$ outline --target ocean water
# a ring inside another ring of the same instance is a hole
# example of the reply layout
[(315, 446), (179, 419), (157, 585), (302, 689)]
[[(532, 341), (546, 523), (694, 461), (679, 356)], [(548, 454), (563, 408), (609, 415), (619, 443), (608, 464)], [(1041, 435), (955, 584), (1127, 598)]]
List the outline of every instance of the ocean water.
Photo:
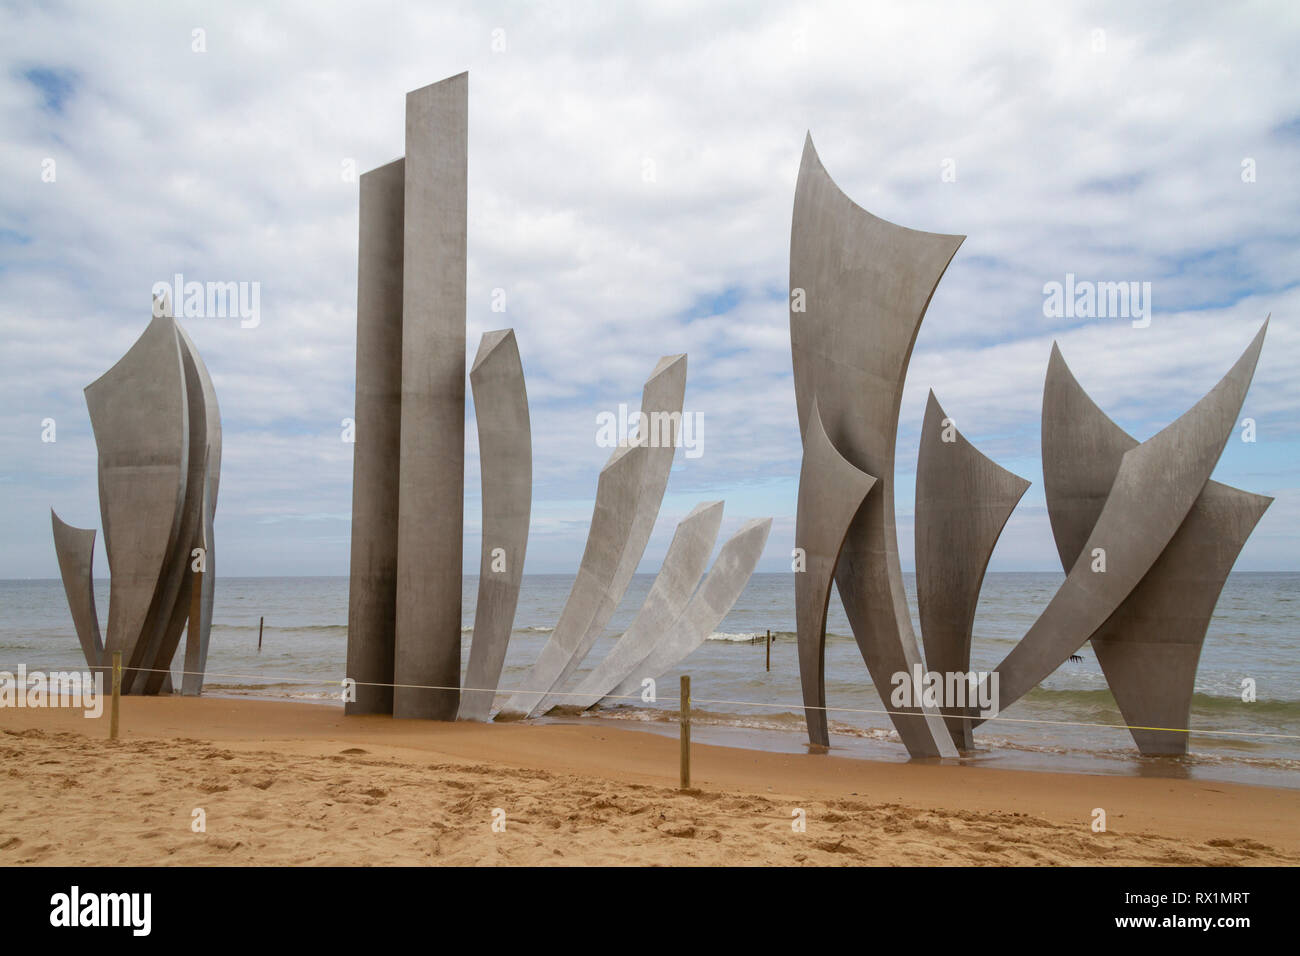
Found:
[[(1228, 579), (1206, 638), (1193, 700), (1189, 757), (1142, 758), (1122, 726), (1123, 721), (1088, 645), (1081, 650), (1082, 662), (1065, 664), (1038, 688), (976, 732), (977, 752), (964, 761), (991, 766), (1217, 779), (1300, 788), (1300, 573), (1236, 573)], [(658, 679), (659, 703), (609, 702), (582, 715), (551, 716), (545, 720), (614, 720), (676, 735), (678, 674), (692, 676), (694, 740), (801, 753), (806, 748), (795, 640), (793, 574), (756, 574), (718, 630), (679, 667)], [(348, 582), (346, 578), (228, 578), (218, 578), (205, 694), (305, 700), (336, 707), (346, 656)], [(826, 686), (833, 752), (876, 759), (907, 760), (862, 661), (837, 597), (833, 593), (828, 620)], [(85, 668), (58, 580), (0, 580), (0, 670)], [(972, 669), (991, 670), (1013, 647), (1052, 597), (1064, 576), (1050, 573), (988, 573), (974, 626)], [(563, 606), (573, 579), (565, 575), (526, 575), (501, 685), (504, 693), (514, 689), (541, 650)], [(633, 617), (653, 582), (653, 574), (637, 575), (604, 637), (597, 642), (578, 676), (593, 668)], [(462, 662), (468, 661), (478, 578), (465, 577)], [(101, 624), (107, 623), (108, 583), (95, 585)], [(1241, 702), (1242, 679), (1255, 680), (1257, 701)], [(765, 669), (765, 634), (772, 630), (771, 671)], [(905, 576), (915, 620), (914, 575)], [(259, 617), (265, 620), (261, 651), (257, 648)], [(1244, 736), (1212, 736), (1207, 730), (1230, 731)]]

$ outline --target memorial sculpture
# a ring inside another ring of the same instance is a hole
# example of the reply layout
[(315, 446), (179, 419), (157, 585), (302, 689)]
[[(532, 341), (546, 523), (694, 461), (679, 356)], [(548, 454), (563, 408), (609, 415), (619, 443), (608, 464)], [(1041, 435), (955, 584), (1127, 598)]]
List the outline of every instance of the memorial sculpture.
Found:
[[(790, 258), (790, 324), (794, 379), (800, 434), (807, 443), (814, 402), (831, 446), (856, 470), (876, 480), (860, 506), (852, 512), (834, 568), (836, 585), (855, 639), (882, 700), (889, 700), (893, 673), (910, 673), (922, 659), (906, 598), (897, 547), (894, 507), (894, 454), (903, 384), (915, 337), (936, 286), (964, 237), (917, 232), (879, 219), (852, 202), (831, 179), (818, 158), (810, 136), (805, 141), (794, 200)], [(956, 756), (956, 750), (936, 708), (896, 708), (891, 721), (912, 756)], [(818, 615), (800, 606), (799, 595), (815, 601), (818, 587), (796, 593), (796, 617), (812, 624)], [(826, 745), (820, 721), (809, 726), (811, 743)], [(813, 631), (800, 631), (800, 642), (821, 640)], [(805, 695), (805, 708), (820, 705)], [(812, 544), (796, 540), (796, 549)]]
[[(470, 720), (491, 720), (518, 601), (531, 509), (531, 436), (523, 371), (514, 331), (508, 329), (485, 333), (470, 372), (481, 457), (483, 532), (478, 594), (468, 666), (461, 681), (461, 556), (463, 511), (467, 132), (468, 76), (463, 73), (406, 95), (406, 155), (360, 176), (355, 437), (347, 669), (352, 688), (345, 713)], [(523, 718), (565, 702), (565, 691), (624, 597), (659, 514), (679, 438), (687, 367), (685, 354), (662, 357), (644, 386), (637, 437), (615, 448), (600, 474), (587, 545), (575, 583), (551, 637), (513, 695), (495, 716)], [(756, 564), (769, 524), (747, 524), (724, 547), (703, 585), (695, 590), (717, 533), (721, 502), (683, 521), (682, 544), (671, 551), (627, 644), (639, 665), (657, 648), (673, 663), (708, 635), (699, 628), (729, 610)], [(607, 670), (609, 688), (627, 675), (616, 659)]]
[[(1188, 745), (1187, 729), (1197, 665), (1209, 622), (1227, 577), (1244, 544), (1273, 499), (1209, 480), (1151, 568), (1106, 622), (1089, 640), (1135, 743), (1143, 754), (1186, 754)], [(1045, 487), (1049, 516), (1064, 570), (1069, 571), (1084, 552), (1086, 539), (1098, 520), (1124, 456), (1139, 444), (1094, 404), (1071, 374), (1057, 346), (1052, 347), (1043, 399), (1042, 434)]]
[(173, 691), (170, 670), (183, 630), (187, 636), (181, 692), (190, 696), (201, 694), (210, 633), (215, 565), (213, 522), (216, 507), (221, 457), (220, 414), (210, 376), (191, 339), (174, 319), (168, 298), (155, 299), (155, 316), (135, 344), (111, 369), (84, 390), (98, 452), (98, 482), (105, 548), (111, 573), (107, 634), (101, 635), (93, 588), (94, 530), (71, 527), (51, 511), (55, 550), (75, 628), (89, 667), (106, 674), (115, 652), (122, 653), (122, 693), (164, 694)]
[(402, 302), (402, 376), (394, 643), (393, 716), (453, 720), (458, 712), (461, 659), (461, 617), (466, 339), (468, 75), (463, 73), (407, 94), (404, 178)]
[(66, 524), (51, 508), (51, 516), (57, 561), (76, 632), (88, 665), (98, 668), (103, 658), (104, 645), (97, 612), (93, 583), (93, 558), (96, 535), (95, 529), (82, 529)]
[(345, 714), (392, 714), (393, 708), (398, 522), (398, 461), (401, 445), (402, 361), (402, 289), (405, 162), (399, 159), (359, 176), (359, 223), (356, 361), (350, 566), (347, 644), (347, 675), (356, 682), (352, 697), (345, 702)]
[(601, 473), (584, 556), (560, 618), (535, 664), (497, 715), (500, 720), (542, 715), (555, 708), (588, 709), (607, 697), (625, 696), (628, 688), (662, 675), (698, 647), (730, 611), (751, 577), (770, 532), (771, 518), (750, 519), (724, 544), (702, 584), (699, 580), (719, 530), (723, 502), (701, 503), (679, 523), (658, 575), (635, 618), (601, 662), (581, 680), (575, 675), (620, 602), (644, 550), (663, 498), (681, 414), (686, 362), (684, 355), (663, 358), (645, 385), (637, 436), (615, 449)]
[(680, 616), (705, 570), (719, 531), (724, 505), (721, 501), (700, 503), (679, 522), (660, 569), (638, 613), (597, 667), (559, 704), (583, 709), (592, 706), (609, 693), (648, 656), (651, 647)]
[[(642, 691), (642, 681), (657, 678), (676, 665), (706, 640), (734, 605), (752, 575), (770, 532), (772, 518), (750, 519), (723, 546), (703, 582), (696, 587), (716, 535), (722, 502), (701, 505), (679, 525), (678, 534), (694, 539), (693, 544), (700, 544), (707, 536), (707, 544), (696, 552), (703, 554), (697, 571), (692, 556), (689, 569), (675, 560), (675, 548), (671, 545), (662, 571), (636, 618), (605, 657), (572, 691), (554, 699), (555, 704), (586, 710), (604, 699), (625, 697)], [(656, 592), (667, 571), (672, 577), (661, 592), (673, 598), (656, 602)], [(694, 517), (712, 526), (705, 531), (684, 528)], [(697, 550), (690, 543), (681, 550)], [(538, 710), (545, 713), (546, 703)]]
[[(960, 434), (931, 391), (928, 397), (918, 456), (915, 523), (917, 600), (927, 669), (940, 673), (969, 673), (973, 625), (983, 578), (1000, 533), (1030, 483), (987, 459)], [(941, 707), (950, 734), (959, 749), (972, 750), (972, 707), (959, 711)]]
[(349, 608), (348, 677), (356, 683), (354, 698), (345, 704), (346, 713), (390, 713), (394, 716), (454, 720), (460, 704), (465, 349), (468, 75), (463, 73), (406, 94), (405, 156), (361, 176), (358, 258), (358, 330), (352, 540)]
[(770, 533), (772, 522), (771, 517), (748, 519), (721, 548), (708, 574), (683, 611), (664, 634), (651, 645), (649, 652), (608, 695), (612, 697), (624, 697), (642, 690), (642, 682), (648, 678), (656, 678), (681, 662), (708, 638), (737, 601), (753, 573)]
[(801, 681), (809, 739), (815, 747), (829, 747), (824, 680), (825, 627), (831, 584), (850, 523), (877, 480), (846, 461), (831, 443), (822, 424), (817, 403), (814, 398), (804, 437), (796, 520), (796, 538), (799, 561), (795, 568), (796, 620)]
[[(687, 356), (665, 355), (645, 383), (636, 437), (617, 446), (600, 472), (584, 557), (559, 621), (538, 658), (500, 712), (492, 714), (517, 607), (531, 511), (532, 439), (523, 369), (513, 329), (485, 332), (470, 371), (480, 448), (484, 516), (478, 599), (467, 673), (461, 681), (461, 607), (464, 443), (468, 76), (462, 73), (406, 95), (406, 155), (361, 176), (353, 509), (348, 641), (349, 713), (468, 720), (525, 717), (627, 696), (685, 659), (720, 624), (751, 576), (771, 530), (771, 518), (747, 520), (703, 573), (721, 523), (723, 502), (703, 502), (682, 520), (641, 610), (601, 662), (581, 678), (577, 673), (625, 595), (659, 515), (681, 427)], [(796, 519), (796, 614), (801, 685), (810, 744), (829, 747), (824, 671), (826, 613), (833, 581), (874, 685), (886, 701), (898, 679), (923, 669), (969, 676), (974, 613), (992, 549), (1029, 483), (991, 462), (964, 438), (930, 392), (920, 441), (916, 499), (916, 552), (921, 641), (914, 632), (899, 561), (894, 512), (894, 453), (903, 386), (914, 341), (936, 287), (965, 237), (915, 231), (879, 219), (852, 202), (831, 180), (807, 137), (795, 192), (790, 251), (790, 331), (797, 413), (803, 448)], [(1234, 562), (1271, 500), (1209, 479), (1240, 414), (1267, 332), (1268, 318), (1225, 378), (1183, 416), (1143, 443), (1128, 435), (1090, 400), (1053, 345), (1041, 409), (1045, 494), (1065, 581), (1024, 637), (979, 687), (996, 692), (995, 711), (1012, 705), (1089, 641), (1137, 746), (1145, 754), (1184, 754), (1197, 664), (1212, 612)], [(154, 318), (124, 358), (84, 390), (97, 446), (101, 516), (111, 576), (107, 633), (101, 634), (93, 587), (94, 530), (71, 527), (50, 511), (55, 548), (74, 627), (89, 667), (101, 673), (120, 652), (125, 693), (171, 692), (170, 666), (186, 631), (182, 694), (201, 693), (212, 615), (214, 519), (221, 463), (221, 423), (211, 377), (165, 295), (155, 299)], [(913, 757), (953, 756), (974, 746), (973, 732), (991, 713), (922, 697), (888, 711), (900, 739)]]
[[(996, 709), (1008, 708), (1090, 640), (1135, 741), (1144, 754), (1185, 753), (1191, 695), (1200, 648), (1220, 590), (1244, 542), (1271, 500), (1209, 481), (1246, 396), (1267, 327), (1267, 319), (1250, 346), (1219, 384), (1179, 420), (1140, 445), (1116, 426), (1084, 394), (1053, 347), (1043, 405), (1043, 454), (1049, 515), (1067, 578), (1037, 621), (980, 688), (997, 691)], [(961, 237), (917, 232), (881, 220), (852, 203), (827, 175), (808, 138), (796, 188), (791, 236), (790, 321), (797, 404), (804, 449), (797, 517), (796, 611), (802, 687), (811, 745), (827, 746), (823, 669), (825, 607), (832, 573), (861, 652), (882, 700), (889, 701), (892, 682), (922, 666), (901, 581), (893, 516), (893, 450), (905, 370), (920, 322)], [(921, 439), (916, 498), (917, 587), (926, 662), (932, 672), (968, 674), (972, 624), (983, 576), (997, 538), (1028, 483), (992, 463), (961, 437), (931, 392)], [(890, 706), (891, 721), (912, 756), (950, 756), (973, 745), (972, 730), (988, 717), (968, 706), (933, 709), (923, 699), (911, 707)]]
[(615, 448), (600, 475), (591, 525), (575, 582), (557, 623), (539, 657), (521, 682), (521, 688), (503, 707), (499, 716), (513, 718), (536, 714), (549, 693), (564, 684), (582, 662), (618, 606), (643, 555), (660, 508), (676, 446), (686, 380), (686, 355), (662, 357), (644, 386), (640, 413), (649, 430), (638, 439)]
[(513, 330), (485, 332), (470, 374), (479, 439), (483, 522), (478, 594), (470, 653), (458, 719), (487, 720), (503, 666), (515, 616), (526, 549), (531, 508), (532, 463), (529, 414), (522, 367)]
[[(1063, 584), (1021, 641), (993, 671), (999, 677), (1000, 707), (1009, 706), (1042, 680), (1102, 628), (1160, 558), (1205, 487), (1232, 430), (1254, 372), (1268, 322), (1225, 377), (1188, 412), (1154, 436), (1124, 453), (1100, 510)], [(1159, 640), (1165, 640), (1166, 622), (1149, 629)]]

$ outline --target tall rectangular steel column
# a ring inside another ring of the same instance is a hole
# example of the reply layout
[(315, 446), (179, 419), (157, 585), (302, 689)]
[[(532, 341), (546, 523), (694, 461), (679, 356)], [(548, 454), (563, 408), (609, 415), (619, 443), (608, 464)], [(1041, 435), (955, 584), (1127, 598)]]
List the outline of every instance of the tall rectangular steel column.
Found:
[(397, 717), (455, 720), (459, 702), (463, 516), (467, 243), (467, 158), (468, 76), (464, 73), (407, 94), (404, 215), (402, 359), (395, 657), (394, 677), (395, 687), (393, 714)]
[(345, 714), (393, 713), (393, 687), (394, 677), (395, 627), (398, 547), (398, 461), (400, 456), (403, 295), (403, 236), (405, 165), (401, 158), (360, 176), (356, 401), (354, 421), (354, 479), (352, 508), (347, 660), (347, 676), (357, 682), (355, 701), (345, 703)]

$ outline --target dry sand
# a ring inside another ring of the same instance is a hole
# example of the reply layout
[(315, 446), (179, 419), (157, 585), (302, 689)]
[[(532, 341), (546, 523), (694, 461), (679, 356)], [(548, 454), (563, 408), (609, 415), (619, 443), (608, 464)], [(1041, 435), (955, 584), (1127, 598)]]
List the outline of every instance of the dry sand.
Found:
[[(1003, 770), (924, 763), (885, 763), (823, 755), (790, 755), (695, 744), (692, 793), (677, 791), (678, 742), (660, 735), (599, 725), (454, 724), (343, 717), (341, 709), (297, 703), (168, 697), (123, 699), (121, 741), (107, 741), (108, 717), (90, 721), (71, 709), (0, 710), (0, 865), (406, 864), (861, 865), (1300, 864), (1300, 791), (1202, 781)], [(1107, 832), (1092, 832), (1093, 808), (1107, 811)], [(206, 833), (191, 831), (196, 807), (206, 814)], [(806, 833), (791, 829), (794, 809), (805, 811)], [(496, 808), (504, 811), (504, 833), (492, 829)]]

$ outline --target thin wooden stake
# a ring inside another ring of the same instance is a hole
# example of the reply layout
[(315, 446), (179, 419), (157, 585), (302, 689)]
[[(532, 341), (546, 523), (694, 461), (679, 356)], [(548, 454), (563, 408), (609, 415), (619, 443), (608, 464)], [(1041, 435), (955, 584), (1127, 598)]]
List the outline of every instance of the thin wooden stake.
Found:
[(770, 628), (767, 630), (766, 649), (766, 670), (770, 672), (771, 635)]
[(110, 739), (117, 739), (119, 734), (119, 716), (122, 673), (122, 651), (114, 651), (112, 659), (112, 694), (110, 720)]
[(258, 650), (259, 654), (262, 647), (262, 641), (264, 617), (260, 615), (259, 620), (259, 627)]
[(682, 675), (680, 685), (680, 724), (681, 746), (680, 773), (680, 790), (690, 790), (690, 676)]

